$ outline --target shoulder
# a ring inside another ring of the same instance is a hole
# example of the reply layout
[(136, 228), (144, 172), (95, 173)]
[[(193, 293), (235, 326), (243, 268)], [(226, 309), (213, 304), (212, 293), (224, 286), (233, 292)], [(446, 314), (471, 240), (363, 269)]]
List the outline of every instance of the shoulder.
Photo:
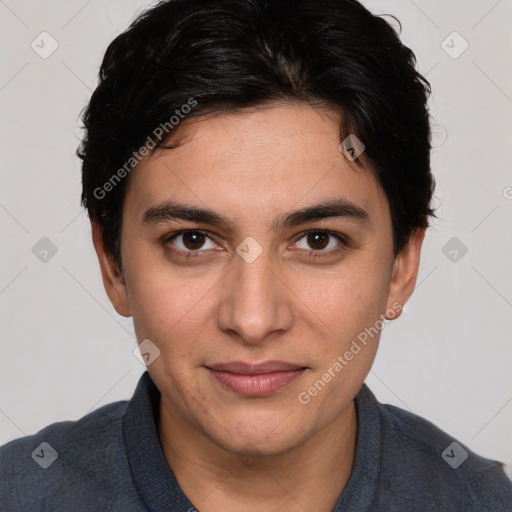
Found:
[(80, 503), (85, 502), (93, 495), (103, 496), (115, 483), (116, 473), (122, 471), (127, 467), (122, 436), (122, 420), (127, 404), (126, 400), (103, 406), (75, 421), (66, 421), (54, 423), (44, 428), (35, 434), (16, 439), (0, 447), (0, 494), (4, 503), (8, 504), (8, 510), (39, 510), (47, 504), (59, 504), (73, 507), (73, 503), (59, 501), (59, 495), (64, 500), (70, 500), (70, 495), (77, 506), (74, 510), (79, 510)]
[[(105, 450), (112, 442), (121, 428), (122, 418), (125, 411), (127, 402), (115, 402), (97, 409), (77, 420), (57, 422), (47, 426), (34, 434), (16, 439), (0, 447), (0, 456), (2, 461), (1, 470), (2, 477), (6, 474), (14, 475), (29, 472), (33, 469), (47, 465), (52, 465), (51, 459), (58, 460), (59, 458), (64, 462), (74, 461), (78, 463), (85, 464), (98, 453), (105, 454)], [(41, 444), (47, 446), (47, 451), (42, 447), (43, 453), (41, 454), (39, 448)], [(57, 449), (61, 448), (62, 453)], [(49, 458), (45, 460), (47, 454)]]
[(492, 511), (497, 512), (512, 510), (512, 483), (505, 474), (502, 463), (480, 456), (426, 419), (394, 406), (377, 403), (381, 425), (382, 452), (381, 457), (381, 468), (388, 488), (394, 488), (394, 493), (413, 488), (415, 501), (423, 498), (432, 505), (432, 510)]

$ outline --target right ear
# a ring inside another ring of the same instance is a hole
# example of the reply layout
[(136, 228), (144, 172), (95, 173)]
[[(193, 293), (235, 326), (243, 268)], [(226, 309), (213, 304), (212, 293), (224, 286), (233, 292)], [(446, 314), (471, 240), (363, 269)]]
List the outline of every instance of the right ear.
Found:
[(99, 261), (104, 287), (109, 298), (116, 311), (121, 315), (127, 317), (131, 316), (126, 286), (124, 278), (112, 256), (106, 249), (103, 241), (101, 225), (94, 219), (91, 223), (93, 244)]

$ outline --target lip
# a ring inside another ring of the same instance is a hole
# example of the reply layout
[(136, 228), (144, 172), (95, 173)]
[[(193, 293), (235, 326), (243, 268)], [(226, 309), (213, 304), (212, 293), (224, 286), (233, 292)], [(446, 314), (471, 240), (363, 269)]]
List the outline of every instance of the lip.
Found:
[(241, 361), (222, 363), (205, 367), (208, 371), (222, 386), (239, 395), (249, 397), (260, 397), (269, 395), (279, 390), (300, 376), (306, 369), (305, 367), (280, 361), (271, 361), (255, 364), (246, 363)]

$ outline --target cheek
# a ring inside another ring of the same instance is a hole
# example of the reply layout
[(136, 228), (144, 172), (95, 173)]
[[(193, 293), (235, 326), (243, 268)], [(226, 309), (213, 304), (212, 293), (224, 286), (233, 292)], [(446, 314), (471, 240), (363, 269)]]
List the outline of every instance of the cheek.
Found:
[(168, 265), (160, 265), (153, 260), (153, 265), (145, 264), (133, 258), (130, 263), (131, 277), (128, 288), (128, 293), (136, 336), (139, 341), (148, 338), (157, 345), (164, 357), (159, 359), (153, 370), (163, 364), (169, 371), (181, 373), (201, 364), (204, 353), (198, 350), (202, 340), (210, 340), (215, 330), (216, 287), (222, 286), (222, 276), (208, 272), (200, 274), (177, 270), (171, 272)]
[(330, 344), (334, 343), (338, 349), (344, 344), (348, 343), (366, 328), (375, 324), (385, 309), (389, 287), (385, 273), (380, 270), (372, 271), (370, 266), (357, 267), (353, 266), (345, 271), (332, 275), (330, 279), (314, 280), (303, 278), (301, 289), (305, 290), (300, 301), (305, 305), (304, 314), (311, 324), (324, 325), (325, 335)]
[[(310, 349), (312, 371), (301, 390), (301, 405), (306, 400), (311, 406), (310, 412), (314, 410), (319, 424), (328, 423), (347, 405), (360, 388), (372, 365), (377, 351), (382, 325), (381, 315), (385, 310), (387, 292), (386, 281), (381, 273), (358, 272), (353, 267), (353, 271), (330, 281), (329, 285), (324, 287), (322, 293), (310, 294), (304, 302), (310, 301), (310, 308), (304, 308), (304, 316), (309, 324), (308, 329), (310, 333), (315, 333), (314, 351)], [(310, 313), (312, 310), (319, 311), (318, 315)]]

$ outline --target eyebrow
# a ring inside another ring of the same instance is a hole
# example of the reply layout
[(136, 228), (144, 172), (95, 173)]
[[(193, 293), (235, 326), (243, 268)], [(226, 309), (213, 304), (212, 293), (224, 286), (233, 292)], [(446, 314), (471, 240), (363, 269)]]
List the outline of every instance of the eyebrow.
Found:
[[(361, 207), (347, 200), (338, 199), (323, 202), (296, 210), (280, 216), (273, 220), (273, 229), (278, 230), (283, 227), (297, 226), (305, 223), (334, 217), (343, 218), (366, 225), (369, 221), (369, 214)], [(144, 214), (141, 224), (146, 225), (173, 220), (185, 220), (224, 228), (230, 231), (235, 231), (235, 224), (228, 218), (216, 212), (204, 208), (172, 201), (166, 201), (158, 205), (149, 208)]]

